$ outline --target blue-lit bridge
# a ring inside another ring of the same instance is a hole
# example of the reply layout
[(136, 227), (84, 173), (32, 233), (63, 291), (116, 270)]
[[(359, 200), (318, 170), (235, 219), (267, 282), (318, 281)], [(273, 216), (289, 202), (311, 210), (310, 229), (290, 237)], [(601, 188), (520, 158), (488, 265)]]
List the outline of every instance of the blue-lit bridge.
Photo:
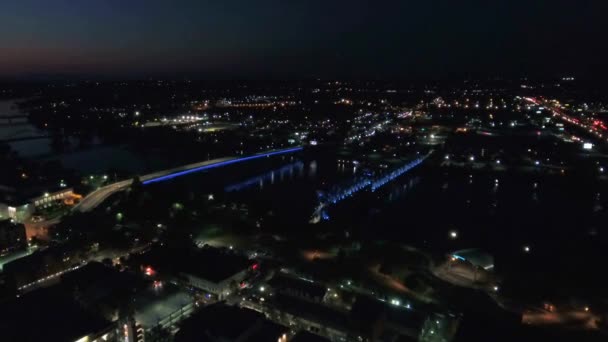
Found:
[(347, 198), (351, 197), (356, 193), (368, 189), (372, 192), (374, 192), (388, 183), (406, 173), (422, 163), (432, 152), (431, 150), (427, 155), (417, 158), (398, 168), (390, 172), (376, 177), (372, 176), (363, 176), (356, 178), (353, 182), (348, 185), (337, 188), (327, 193), (319, 192), (319, 204), (315, 209), (310, 220), (311, 223), (316, 223), (329, 218), (327, 212), (328, 207), (336, 204)]
[[(259, 159), (279, 155), (295, 153), (303, 150), (302, 146), (288, 148), (268, 151), (250, 156), (242, 157), (229, 157), (216, 159), (187, 165), (157, 172), (141, 176), (140, 179), (144, 185), (170, 180), (175, 178), (194, 173)], [(103, 187), (96, 190), (89, 194), (73, 208), (75, 211), (86, 212), (92, 210), (113, 194), (127, 189), (132, 184), (132, 179), (127, 179)]]

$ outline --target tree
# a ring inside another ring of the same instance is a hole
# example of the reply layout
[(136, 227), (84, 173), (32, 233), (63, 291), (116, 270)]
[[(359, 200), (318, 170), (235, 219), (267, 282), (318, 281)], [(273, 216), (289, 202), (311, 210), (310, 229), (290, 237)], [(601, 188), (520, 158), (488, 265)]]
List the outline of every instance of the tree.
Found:
[(346, 253), (344, 249), (340, 247), (337, 254), (337, 258), (339, 262), (340, 262), (344, 261), (346, 257)]
[(0, 142), (0, 159), (8, 158), (9, 155), (11, 151), (11, 148), (9, 144), (5, 142)]
[(133, 177), (130, 187), (131, 195), (134, 197), (136, 197), (140, 195), (143, 189), (143, 184), (139, 176), (137, 175)]
[(107, 266), (110, 266), (110, 268), (113, 264), (111, 259), (109, 258), (105, 258), (100, 262), (103, 264)]
[(387, 260), (385, 260), (381, 265), (379, 271), (381, 273), (385, 275), (392, 275), (394, 270), (394, 266), (391, 261)]
[(233, 291), (237, 291), (239, 288), (239, 286), (237, 282), (233, 279), (230, 282), (230, 289), (231, 293)]

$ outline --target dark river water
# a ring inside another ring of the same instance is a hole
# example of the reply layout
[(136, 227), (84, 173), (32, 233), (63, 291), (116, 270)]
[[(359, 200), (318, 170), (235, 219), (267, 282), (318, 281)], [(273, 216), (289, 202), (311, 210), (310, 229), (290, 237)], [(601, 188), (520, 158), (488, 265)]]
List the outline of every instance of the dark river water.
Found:
[[(476, 247), (499, 253), (522, 248), (546, 245), (547, 241), (566, 242), (598, 238), (603, 238), (606, 219), (606, 184), (587, 183), (563, 176), (545, 176), (529, 174), (448, 172), (423, 165), (389, 183), (374, 193), (362, 191), (328, 209), (329, 220), (321, 223), (331, 229), (351, 229), (360, 231), (373, 238), (394, 240), (437, 249), (454, 249)], [(345, 184), (364, 171), (338, 162), (336, 156), (331, 153), (315, 152), (241, 164), (186, 176), (153, 186), (152, 191), (160, 191), (165, 196), (174, 196), (176, 201), (180, 198), (212, 193), (215, 198), (229, 202), (246, 203), (263, 211), (270, 211), (287, 224), (306, 224), (318, 202), (318, 191)], [(458, 233), (458, 239), (449, 239), (451, 230)]]
[[(496, 270), (512, 283), (507, 287), (520, 294), (533, 293), (536, 297), (577, 293), (580, 297), (602, 292), (607, 284), (598, 281), (597, 270), (602, 269), (607, 261), (608, 236), (607, 193), (605, 183), (566, 176), (548, 176), (528, 173), (449, 171), (425, 163), (374, 192), (362, 191), (327, 209), (329, 219), (312, 226), (308, 222), (318, 202), (318, 190), (327, 190), (338, 184), (348, 184), (356, 175), (366, 171), (338, 162), (338, 157), (330, 152), (309, 151), (303, 154), (252, 162), (185, 176), (172, 181), (151, 185), (149, 189), (154, 197), (177, 202), (211, 194), (218, 200), (228, 203), (246, 203), (251, 212), (272, 216), (276, 226), (287, 232), (294, 230), (317, 232), (333, 232), (340, 236), (348, 235), (360, 241), (392, 241), (418, 247), (438, 257), (462, 249), (477, 248), (494, 256)], [(457, 239), (449, 234), (456, 231)]]

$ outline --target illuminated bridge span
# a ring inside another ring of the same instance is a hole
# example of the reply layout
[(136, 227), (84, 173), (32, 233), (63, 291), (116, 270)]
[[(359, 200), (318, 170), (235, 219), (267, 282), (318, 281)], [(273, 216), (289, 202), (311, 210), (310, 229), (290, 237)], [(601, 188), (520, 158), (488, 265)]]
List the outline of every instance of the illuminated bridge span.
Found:
[(407, 164), (396, 170), (395, 170), (379, 179), (371, 183), (371, 191), (374, 192), (379, 188), (396, 178), (407, 172), (421, 163), (426, 159), (428, 155), (423, 157), (415, 159), (415, 160)]
[[(252, 160), (278, 155), (293, 153), (303, 150), (303, 147), (294, 147), (285, 149), (269, 151), (251, 156), (238, 158), (234, 157), (220, 158), (203, 162), (187, 165), (172, 169), (160, 171), (145, 175), (140, 178), (143, 184), (149, 184), (168, 180), (185, 175), (211, 169)], [(132, 184), (132, 179), (128, 179), (107, 185), (96, 190), (89, 194), (72, 209), (76, 211), (86, 212), (95, 208), (113, 194), (127, 189)]]
[[(168, 180), (185, 175), (202, 171), (225, 166), (229, 165), (271, 156), (292, 153), (303, 150), (303, 147), (294, 147), (296, 148), (291, 148), (267, 152), (246, 157), (230, 159), (214, 163), (191, 168), (187, 166), (168, 174), (147, 179), (142, 182), (145, 185)], [(187, 168), (184, 170), (180, 169)]]
[(327, 208), (331, 205), (335, 204), (349, 197), (358, 192), (368, 188), (373, 192), (419, 165), (433, 152), (431, 151), (425, 156), (418, 158), (387, 174), (382, 175), (378, 178), (374, 180), (372, 176), (363, 177), (355, 181), (355, 183), (344, 188), (341, 188), (335, 191), (327, 193), (319, 192), (319, 204), (315, 209), (311, 217), (310, 223), (317, 223), (323, 220), (329, 219), (327, 212)]
[(372, 184), (372, 181), (367, 177), (358, 180), (353, 184), (350, 185), (345, 188), (334, 191), (326, 194), (322, 193), (319, 194), (321, 201), (330, 204), (335, 204), (341, 201), (366, 188)]
[(239, 191), (246, 188), (260, 184), (261, 186), (265, 180), (269, 180), (273, 182), (276, 174), (282, 179), (286, 174), (292, 175), (295, 170), (302, 172), (304, 168), (304, 163), (300, 161), (297, 162), (282, 166), (282, 167), (260, 175), (253, 177), (241, 182), (227, 186), (224, 190), (227, 192)]

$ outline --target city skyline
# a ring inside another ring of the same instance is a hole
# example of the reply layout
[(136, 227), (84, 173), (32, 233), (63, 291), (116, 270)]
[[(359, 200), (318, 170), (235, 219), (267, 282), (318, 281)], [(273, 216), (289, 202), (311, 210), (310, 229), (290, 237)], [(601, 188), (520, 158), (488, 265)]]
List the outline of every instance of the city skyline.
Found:
[(511, 342), (516, 341), (605, 342), (608, 335), (608, 293), (600, 272), (608, 260), (608, 84), (605, 10), (599, 0), (575, 1), (332, 0), (52, 0), (8, 0), (0, 3), (0, 340), (10, 342), (46, 341), (105, 342), (275, 341), (282, 342)]

